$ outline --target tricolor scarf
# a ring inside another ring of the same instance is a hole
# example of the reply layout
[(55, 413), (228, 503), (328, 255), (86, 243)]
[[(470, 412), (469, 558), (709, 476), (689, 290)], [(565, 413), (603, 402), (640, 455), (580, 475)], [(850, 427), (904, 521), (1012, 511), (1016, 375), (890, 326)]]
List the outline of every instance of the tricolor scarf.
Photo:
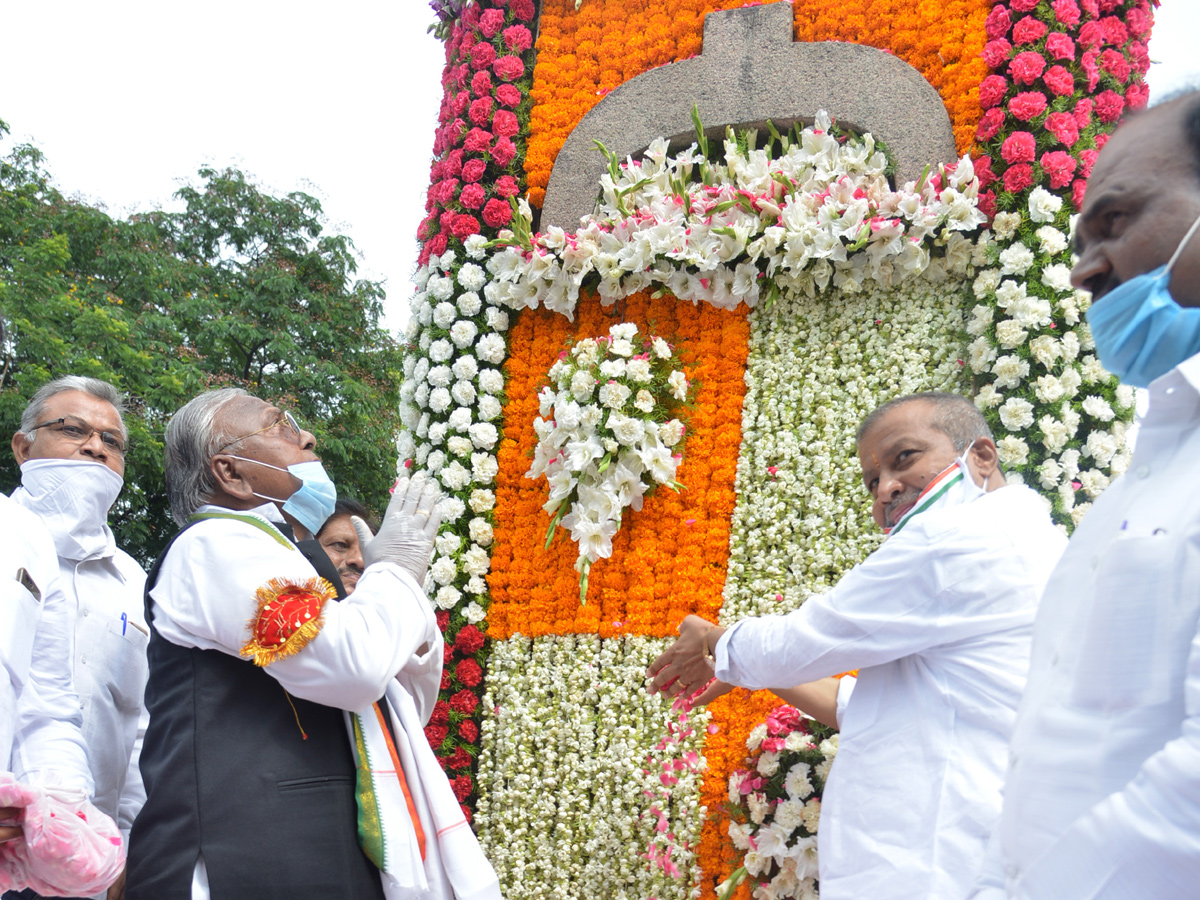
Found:
[(966, 455), (970, 449), (970, 445), (961, 456), (929, 482), (919, 495), (911, 509), (892, 527), (884, 529), (885, 535), (892, 537), (901, 531), (915, 516), (934, 508), (946, 508), (973, 501), (987, 492), (975, 482), (966, 461)]
[[(424, 735), (422, 723), (412, 696), (399, 681), (392, 681), (383, 700), (365, 710), (348, 714), (348, 724), (358, 766), (359, 836), (365, 854), (380, 868), (386, 900), (502, 900), (497, 877), (482, 851), (465, 818), (445, 774)], [(390, 716), (392, 732), (386, 727), (384, 715)]]

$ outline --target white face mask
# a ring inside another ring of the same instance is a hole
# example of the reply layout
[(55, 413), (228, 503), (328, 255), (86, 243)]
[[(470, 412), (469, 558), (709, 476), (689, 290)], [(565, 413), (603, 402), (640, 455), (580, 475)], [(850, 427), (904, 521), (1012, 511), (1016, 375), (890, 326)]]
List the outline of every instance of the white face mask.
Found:
[(929, 482), (920, 494), (911, 509), (902, 516), (893, 527), (884, 529), (887, 536), (892, 536), (899, 532), (913, 517), (931, 509), (946, 508), (970, 502), (987, 492), (977, 484), (966, 460), (974, 441), (945, 469)]
[(107, 524), (108, 513), (123, 487), (123, 478), (107, 466), (97, 462), (61, 459), (30, 459), (21, 465), (22, 485), (13, 493), (13, 498), (42, 518), (52, 535), (59, 557), (78, 561), (111, 555), (115, 546), (112, 534)]

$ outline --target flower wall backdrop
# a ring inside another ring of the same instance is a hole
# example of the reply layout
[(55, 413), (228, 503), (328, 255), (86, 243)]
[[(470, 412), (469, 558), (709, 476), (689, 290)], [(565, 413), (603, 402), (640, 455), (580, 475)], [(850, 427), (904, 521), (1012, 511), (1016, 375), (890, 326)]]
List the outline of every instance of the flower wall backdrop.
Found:
[[(1070, 220), (1095, 157), (1121, 108), (1144, 104), (1145, 44), (1153, 13), (1149, 0), (849, 0), (836, 6), (808, 0), (794, 2), (797, 39), (850, 39), (887, 49), (916, 66), (942, 93), (967, 160), (906, 189), (887, 185), (867, 143), (809, 128), (815, 162), (735, 143), (710, 153), (715, 195), (696, 191), (699, 151), (670, 155), (660, 146), (597, 184), (601, 214), (572, 233), (528, 234), (523, 195), (536, 207), (558, 147), (580, 117), (609, 90), (649, 67), (699, 53), (704, 14), (741, 2), (575, 0), (433, 0), (448, 58), (405, 370), (400, 465), (432, 472), (446, 490), (445, 518), (427, 586), (448, 642), (443, 692), (427, 731), (510, 893), (566, 897), (705, 897), (742, 862), (722, 816), (729, 773), (744, 764), (748, 735), (778, 701), (739, 690), (682, 719), (641, 690), (641, 672), (687, 612), (727, 622), (762, 611), (784, 611), (833, 584), (876, 543), (853, 455), (853, 428), (868, 409), (898, 393), (937, 387), (971, 392), (990, 418), (1011, 475), (1043, 490), (1066, 528), (1127, 461), (1123, 435), (1133, 398), (1098, 366), (1081, 315), (1086, 301), (1068, 286)], [(694, 386), (678, 494), (660, 490), (622, 523), (609, 558), (596, 561), (587, 606), (579, 605), (575, 546), (562, 538), (546, 551), (545, 488), (525, 478), (537, 439), (533, 426), (546, 373), (571, 341), (601, 336), (622, 321), (668, 339)], [(792, 181), (787, 191), (755, 180), (769, 166)], [(677, 244), (661, 233), (680, 223), (688, 233)]]

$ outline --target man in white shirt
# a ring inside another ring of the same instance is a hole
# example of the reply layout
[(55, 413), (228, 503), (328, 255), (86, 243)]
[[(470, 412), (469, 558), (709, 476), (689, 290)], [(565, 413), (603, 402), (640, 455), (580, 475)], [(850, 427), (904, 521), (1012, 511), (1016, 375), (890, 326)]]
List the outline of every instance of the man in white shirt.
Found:
[(150, 678), (146, 696), (150, 719), (140, 763), (148, 797), (133, 827), (127, 886), (128, 900), (397, 900), (401, 898), (499, 900), (498, 880), (476, 842), (422, 730), (438, 694), (443, 647), (434, 612), (422, 588), (439, 521), (437, 485), (416, 479), (398, 484), (378, 534), (363, 543), (364, 572), (352, 596), (342, 599), (288, 536), (296, 525), (315, 535), (333, 510), (336, 492), (314, 451), (316, 441), (290, 414), (234, 388), (204, 393), (175, 413), (166, 432), (165, 471), (173, 516), (184, 527), (149, 574)]
[[(74, 650), (69, 657), (82, 711), (83, 731), (95, 787), (94, 805), (115, 820), (126, 838), (144, 799), (137, 752), (144, 723), (143, 697), (147, 675), (146, 649), (149, 638), (143, 611), (144, 570), (117, 546), (106, 518), (123, 485), (127, 432), (122, 418), (123, 396), (109, 383), (89, 377), (65, 376), (48, 383), (37, 391), (23, 413), (20, 429), (13, 435), (12, 450), (21, 469), (22, 483), (11, 497), (42, 520), (55, 543), (61, 585), (75, 616)], [(109, 889), (109, 897), (121, 897), (123, 879)]]
[(991, 844), (976, 900), (1127, 900), (1194, 900), (1200, 893), (1200, 510), (1196, 473), (1200, 436), (1200, 241), (1193, 239), (1200, 221), (1200, 92), (1133, 116), (1118, 129), (1097, 158), (1076, 230), (1075, 286), (1093, 292), (1088, 317), (1101, 363), (1129, 385), (1149, 388), (1149, 403), (1128, 473), (1113, 482), (1084, 518), (1047, 586), (1035, 626), (1030, 676), (1014, 729), (1001, 818)]
[(899, 398), (873, 412), (859, 429), (858, 453), (875, 520), (890, 535), (883, 545), (825, 595), (813, 596), (790, 615), (746, 619), (726, 629), (690, 615), (680, 627), (681, 637), (650, 666), (651, 690), (691, 694), (712, 678), (747, 688), (780, 688), (811, 682), (827, 686), (826, 720), (832, 715), (837, 687), (828, 676), (858, 668), (858, 682), (838, 718), (842, 731), (839, 752), (824, 793), (818, 843), (822, 900), (963, 900), (971, 888), (999, 809), (1006, 747), (1027, 668), (1031, 628), (1040, 592), (1066, 541), (1051, 521), (1045, 501), (1026, 486), (1005, 486), (988, 426), (969, 399), (937, 392)]

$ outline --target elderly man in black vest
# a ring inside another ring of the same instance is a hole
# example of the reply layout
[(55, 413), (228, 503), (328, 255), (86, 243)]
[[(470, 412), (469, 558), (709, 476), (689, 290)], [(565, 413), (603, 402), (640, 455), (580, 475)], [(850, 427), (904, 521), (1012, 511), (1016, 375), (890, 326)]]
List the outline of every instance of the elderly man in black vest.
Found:
[(421, 732), (440, 682), (442, 646), (435, 616), (421, 588), (439, 521), (437, 486), (416, 479), (398, 485), (376, 537), (363, 532), (364, 572), (352, 597), (345, 597), (336, 574), (313, 541), (304, 553), (292, 541), (292, 526), (315, 535), (333, 508), (336, 492), (314, 452), (315, 440), (291, 415), (238, 389), (203, 394), (177, 412), (166, 430), (165, 471), (173, 515), (183, 527), (149, 575), (146, 602), (151, 634), (147, 705), (151, 717), (140, 762), (148, 797), (131, 836), (127, 889), (128, 900), (315, 900), (411, 897), (500, 898), (496, 882)]

